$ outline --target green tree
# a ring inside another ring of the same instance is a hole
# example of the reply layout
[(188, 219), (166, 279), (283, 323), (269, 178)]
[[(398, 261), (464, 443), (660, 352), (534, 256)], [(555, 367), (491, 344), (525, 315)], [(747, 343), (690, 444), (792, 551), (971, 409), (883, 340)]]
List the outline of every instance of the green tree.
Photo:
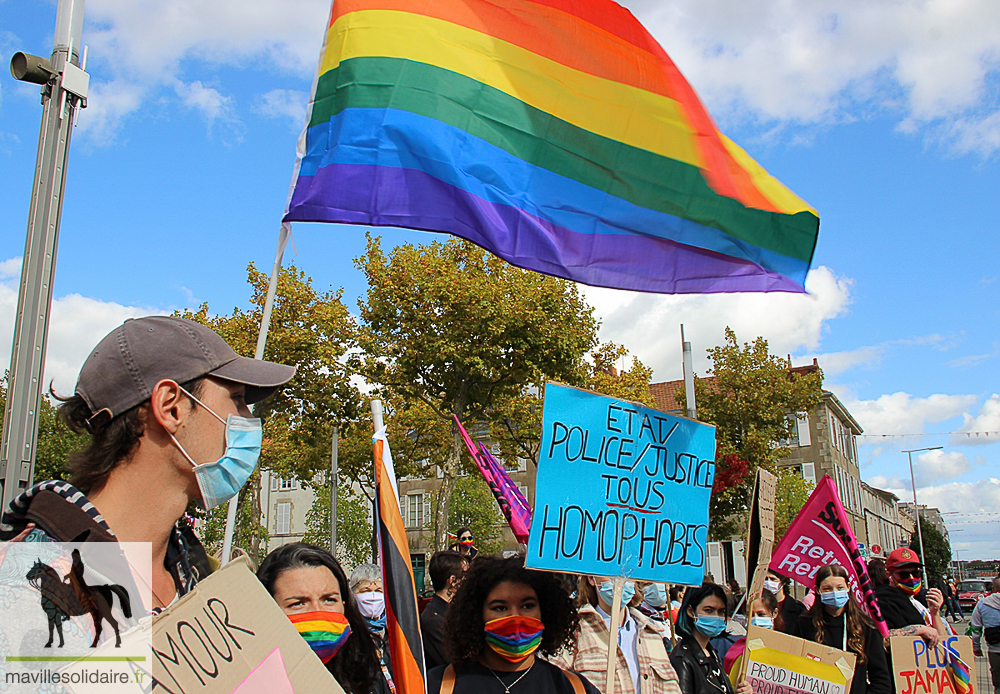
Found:
[[(372, 557), (372, 529), (369, 513), (371, 506), (370, 501), (363, 495), (354, 494), (343, 485), (338, 485), (337, 514), (337, 546), (334, 552), (341, 563), (348, 567), (355, 567), (362, 563), (370, 562)], [(306, 530), (304, 541), (330, 549), (330, 488), (327, 480), (326, 484), (312, 487), (316, 497), (306, 517)]]
[[(52, 404), (48, 395), (43, 395), (39, 411), (37, 440), (33, 481), (37, 482), (50, 479), (69, 480), (70, 475), (67, 462), (69, 454), (86, 446), (89, 442), (89, 437), (84, 434), (75, 434), (58, 418), (57, 407)], [(6, 409), (6, 384), (9, 373), (5, 371), (4, 378), (0, 383), (0, 430), (2, 430)]]
[(804, 479), (798, 471), (791, 468), (780, 467), (777, 474), (775, 509), (775, 539), (776, 543), (785, 533), (798, 512), (802, 509), (816, 485)]
[(478, 473), (458, 477), (456, 482), (452, 502), (449, 508), (449, 527), (456, 529), (465, 526), (472, 531), (477, 549), (484, 555), (498, 554), (503, 548), (503, 540), (502, 529), (505, 523), (495, 499), (484, 479)]
[[(264, 420), (264, 439), (260, 466), (240, 493), (234, 544), (247, 550), (256, 565), (267, 543), (267, 529), (261, 524), (260, 467), (283, 478), (296, 478), (307, 484), (329, 466), (332, 429), (337, 424), (348, 444), (341, 449), (340, 473), (349, 479), (363, 479), (371, 466), (371, 449), (364, 450), (356, 440), (362, 438), (362, 399), (356, 387), (351, 384), (346, 354), (353, 347), (356, 328), (338, 290), (318, 291), (301, 271), (292, 266), (281, 269), (264, 356), (266, 360), (297, 365), (296, 376), (272, 396), (254, 407), (254, 414)], [(248, 281), (251, 287), (250, 309), (234, 308), (230, 315), (214, 315), (205, 303), (196, 311), (183, 311), (176, 314), (214, 328), (240, 355), (254, 356), (269, 277), (248, 265)], [(226, 514), (225, 504), (209, 514), (203, 538), (212, 549), (220, 547)]]
[(940, 587), (942, 577), (948, 573), (948, 568), (952, 555), (950, 544), (938, 528), (921, 515), (919, 519), (920, 527), (923, 537), (924, 552), (921, 552), (919, 535), (915, 528), (911, 536), (910, 547), (920, 554), (924, 565), (926, 588)]
[[(726, 460), (738, 460), (746, 463), (747, 472), (725, 489), (713, 491), (711, 506), (711, 534), (713, 539), (724, 539), (743, 531), (755, 473), (758, 466), (777, 474), (777, 463), (790, 452), (780, 443), (790, 437), (794, 427), (792, 416), (806, 412), (820, 401), (822, 394), (822, 372), (802, 374), (791, 372), (785, 360), (769, 353), (767, 341), (759, 336), (753, 343), (740, 344), (734, 331), (726, 327), (724, 344), (708, 350), (711, 378), (694, 380), (699, 421), (717, 424), (717, 476), (725, 474)], [(677, 399), (684, 401), (683, 387)]]
[[(571, 384), (610, 396), (644, 404), (649, 407), (655, 407), (655, 402), (649, 387), (653, 371), (633, 356), (629, 369), (619, 369), (617, 365), (624, 362), (629, 353), (627, 349), (610, 342), (600, 345), (591, 353), (588, 360), (581, 359)], [(530, 383), (509, 397), (497, 402), (488, 414), (491, 427), (491, 437), (501, 445), (502, 456), (509, 460), (519, 457), (525, 458), (537, 465), (541, 428), (543, 384)]]
[(422, 402), (447, 426), (449, 439), (434, 519), (435, 548), (444, 548), (451, 498), (464, 446), (458, 428), (451, 423), (452, 413), (465, 421), (481, 421), (493, 405), (522, 391), (528, 383), (539, 383), (543, 377), (571, 380), (581, 356), (594, 344), (596, 325), (591, 310), (573, 283), (516, 268), (470, 243), (456, 239), (419, 246), (399, 245), (386, 257), (379, 238), (369, 235), (366, 253), (355, 261), (368, 280), (367, 298), (359, 304), (362, 319), (360, 369), (369, 381), (382, 385), (405, 400)]

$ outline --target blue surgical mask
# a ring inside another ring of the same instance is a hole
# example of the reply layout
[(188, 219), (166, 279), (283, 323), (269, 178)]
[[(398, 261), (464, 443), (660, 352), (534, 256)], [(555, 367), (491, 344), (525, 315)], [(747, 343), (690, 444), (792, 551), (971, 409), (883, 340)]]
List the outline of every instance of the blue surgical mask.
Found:
[(170, 436), (181, 452), (193, 466), (195, 477), (202, 495), (202, 500), (205, 510), (210, 510), (236, 496), (249, 479), (259, 460), (262, 444), (262, 429), (261, 420), (257, 418), (247, 418), (231, 414), (224, 421), (220, 416), (191, 394), (183, 391), (225, 425), (226, 448), (221, 458), (213, 462), (197, 464), (171, 433)]
[(755, 626), (771, 630), (773, 629), (773, 618), (769, 617), (759, 616), (751, 616), (751, 624)]
[(847, 590), (841, 591), (820, 592), (820, 598), (823, 604), (835, 609), (839, 609), (846, 605), (849, 600), (849, 594)]
[[(607, 605), (612, 606), (614, 594), (614, 581), (606, 580), (600, 584), (599, 589), (600, 596)], [(630, 602), (635, 593), (635, 581), (627, 580), (623, 582), (622, 597), (622, 604), (624, 605)]]
[(643, 596), (646, 603), (653, 607), (660, 608), (664, 606), (667, 602), (667, 594), (665, 584), (661, 583), (650, 583), (643, 587)]
[(695, 626), (702, 634), (711, 638), (718, 636), (724, 631), (726, 624), (726, 618), (715, 616), (698, 615), (695, 620)]

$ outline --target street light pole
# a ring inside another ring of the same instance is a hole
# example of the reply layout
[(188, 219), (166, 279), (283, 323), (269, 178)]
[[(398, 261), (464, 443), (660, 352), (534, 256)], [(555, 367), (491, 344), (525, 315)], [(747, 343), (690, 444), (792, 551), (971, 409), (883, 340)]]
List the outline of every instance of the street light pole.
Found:
[(74, 120), (80, 108), (85, 108), (90, 79), (85, 70), (86, 53), (81, 48), (84, 0), (60, 0), (58, 4), (56, 30), (50, 59), (19, 52), (13, 55), (10, 66), (14, 79), (41, 85), (43, 111), (21, 276), (0, 454), (0, 495), (3, 507), (32, 484), (38, 429), (38, 414), (44, 390), (42, 379), (52, 299), (52, 287), (70, 142)]
[(913, 491), (914, 505), (914, 509), (920, 547), (920, 553), (921, 561), (926, 565), (927, 560), (924, 549), (917, 496), (912, 460), (912, 452), (919, 452), (943, 449), (942, 445), (935, 447), (931, 447), (902, 451), (908, 454), (909, 465), (911, 476), (911, 483)]

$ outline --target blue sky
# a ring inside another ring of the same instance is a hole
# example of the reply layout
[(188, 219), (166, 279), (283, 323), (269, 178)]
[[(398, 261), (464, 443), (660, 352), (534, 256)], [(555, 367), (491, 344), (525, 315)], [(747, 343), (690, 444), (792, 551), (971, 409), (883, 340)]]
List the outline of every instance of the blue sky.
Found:
[[(827, 383), (872, 437), (861, 439), (862, 477), (907, 499), (912, 494), (904, 449), (943, 445), (945, 450), (915, 456), (919, 498), (946, 511), (992, 511), (1000, 507), (1000, 385), (997, 381), (1000, 298), (1000, 6), (993, 0), (834, 2), (830, 0), (636, 0), (626, 3), (655, 35), (692, 83), (725, 132), (821, 213), (820, 237), (805, 296), (776, 295), (656, 296), (585, 288), (602, 321), (602, 338), (621, 342), (653, 369), (656, 381), (680, 378), (679, 323), (695, 346), (697, 372), (707, 369), (704, 350), (721, 342), (726, 324), (744, 341), (763, 334), (776, 354), (790, 354), (795, 365), (820, 360)], [(247, 303), (246, 264), (270, 267), (328, 7), (326, 0), (256, 1), (214, 0), (192, 7), (179, 1), (89, 0), (85, 11), (84, 42), (90, 46), (91, 99), (73, 136), (57, 265), (47, 376), (67, 392), (88, 349), (123, 318), (207, 303), (221, 313)], [(0, 85), (0, 363), (8, 362), (41, 109), (36, 87), (15, 82), (4, 69)], [(363, 250), (363, 228), (298, 224), (285, 261), (293, 261), (321, 286), (343, 287), (350, 306), (366, 289), (351, 261)], [(16, 49), (46, 56), (51, 52), (56, 3), (0, 0), (0, 59), (6, 64)], [(1000, 558), (1000, 542), (986, 525), (951, 516), (952, 541), (962, 557)], [(433, 240), (434, 235), (383, 229), (385, 242)]]

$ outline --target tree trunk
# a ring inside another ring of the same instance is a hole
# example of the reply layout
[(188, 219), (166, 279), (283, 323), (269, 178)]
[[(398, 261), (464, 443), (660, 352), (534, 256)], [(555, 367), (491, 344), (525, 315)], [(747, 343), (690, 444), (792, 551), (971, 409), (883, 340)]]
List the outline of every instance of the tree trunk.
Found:
[(435, 527), (435, 539), (434, 546), (437, 551), (447, 549), (447, 541), (448, 521), (451, 497), (460, 467), (460, 458), (464, 443), (457, 425), (452, 419), (450, 423), (452, 438), (447, 460), (444, 466), (442, 482), (438, 493), (434, 527)]

